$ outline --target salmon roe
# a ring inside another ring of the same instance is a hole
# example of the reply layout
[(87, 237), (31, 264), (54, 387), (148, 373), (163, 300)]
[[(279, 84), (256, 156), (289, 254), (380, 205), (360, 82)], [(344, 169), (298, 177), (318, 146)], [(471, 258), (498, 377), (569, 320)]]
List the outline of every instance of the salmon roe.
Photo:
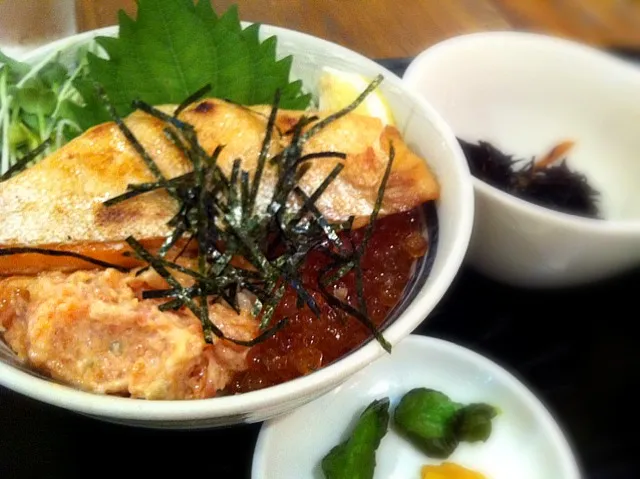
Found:
[[(321, 313), (317, 318), (306, 305), (298, 310), (296, 293), (289, 287), (272, 317), (272, 325), (284, 318), (288, 318), (288, 324), (272, 337), (250, 349), (247, 358), (249, 368), (235, 375), (227, 388), (227, 392), (231, 394), (253, 391), (278, 384), (312, 372), (336, 360), (354, 349), (372, 336), (369, 330), (356, 319), (339, 308), (334, 308), (327, 304), (319, 290), (318, 275), (332, 260), (323, 252), (313, 251), (308, 256), (301, 270), (301, 275), (305, 289), (311, 294), (317, 303)], [(411, 276), (412, 267), (416, 260), (427, 252), (428, 244), (422, 233), (423, 225), (418, 210), (378, 219), (362, 260), (364, 297), (369, 317), (377, 327), (381, 324), (391, 309), (398, 303)], [(354, 307), (358, 307), (355, 276), (353, 271), (328, 288), (334, 296)], [(353, 244), (359, 244), (362, 240), (365, 228), (352, 232)]]

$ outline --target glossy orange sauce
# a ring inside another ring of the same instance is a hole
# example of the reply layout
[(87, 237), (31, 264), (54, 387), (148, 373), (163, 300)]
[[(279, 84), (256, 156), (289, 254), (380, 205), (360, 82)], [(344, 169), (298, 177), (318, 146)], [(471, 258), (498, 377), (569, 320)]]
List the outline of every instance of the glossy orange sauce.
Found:
[[(235, 375), (226, 390), (230, 394), (252, 391), (281, 383), (309, 373), (334, 361), (355, 348), (371, 337), (371, 332), (356, 319), (338, 308), (331, 307), (324, 299), (319, 290), (318, 274), (333, 261), (324, 253), (315, 250), (307, 258), (302, 268), (302, 278), (306, 290), (310, 292), (318, 304), (321, 314), (318, 319), (306, 305), (298, 310), (296, 294), (291, 288), (287, 290), (272, 319), (272, 325), (284, 318), (288, 318), (288, 324), (271, 338), (253, 347), (248, 353), (248, 369)], [(428, 245), (423, 235), (423, 223), (417, 210), (394, 215), (378, 220), (362, 260), (364, 294), (368, 315), (377, 326), (383, 323), (389, 312), (399, 301), (410, 278), (415, 260), (427, 253)], [(357, 308), (358, 304), (355, 276), (353, 271), (328, 288), (332, 293)], [(352, 242), (357, 245), (361, 243), (365, 228), (352, 232)]]

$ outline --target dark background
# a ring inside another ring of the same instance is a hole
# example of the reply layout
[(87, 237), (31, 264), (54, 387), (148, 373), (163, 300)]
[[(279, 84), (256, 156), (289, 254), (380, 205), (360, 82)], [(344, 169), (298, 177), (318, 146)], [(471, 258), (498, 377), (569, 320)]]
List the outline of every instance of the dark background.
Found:
[[(416, 333), (440, 337), (468, 347), (489, 357), (516, 374), (540, 397), (563, 427), (577, 455), (587, 479), (632, 479), (640, 476), (640, 454), (637, 437), (640, 427), (640, 416), (637, 412), (638, 396), (631, 395), (640, 385), (640, 346), (637, 330), (640, 271), (592, 286), (560, 291), (535, 291), (512, 289), (486, 279), (464, 267), (443, 301)], [(85, 477), (98, 471), (116, 475), (150, 477), (163, 475), (175, 464), (183, 477), (249, 478), (254, 445), (260, 428), (258, 424), (208, 431), (160, 431), (132, 428), (104, 423), (27, 399), (0, 387), (0, 478), (66, 478)], [(407, 59), (388, 60), (385, 64), (400, 73), (407, 63)], [(631, 57), (635, 52), (618, 52)]]

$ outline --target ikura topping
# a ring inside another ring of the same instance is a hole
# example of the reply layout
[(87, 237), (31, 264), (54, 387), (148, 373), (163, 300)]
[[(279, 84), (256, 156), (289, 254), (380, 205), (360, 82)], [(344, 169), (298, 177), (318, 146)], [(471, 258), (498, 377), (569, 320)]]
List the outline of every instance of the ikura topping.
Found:
[[(334, 361), (355, 348), (371, 337), (371, 333), (365, 326), (342, 310), (327, 305), (318, 289), (318, 275), (331, 261), (327, 255), (320, 252), (313, 252), (307, 259), (301, 271), (305, 287), (319, 303), (321, 308), (320, 318), (316, 318), (307, 306), (298, 310), (296, 295), (292, 288), (287, 290), (272, 319), (276, 323), (284, 318), (288, 318), (287, 326), (270, 338), (252, 348), (248, 355), (248, 369), (235, 375), (228, 389), (230, 393), (245, 392), (277, 384), (311, 372)], [(418, 210), (379, 219), (362, 260), (364, 295), (369, 316), (374, 324), (379, 327), (383, 323), (389, 312), (399, 301), (410, 278), (417, 257), (423, 256), (429, 247), (423, 235), (423, 224)], [(333, 294), (354, 307), (358, 305), (355, 272), (351, 272), (331, 287)], [(360, 244), (365, 230), (356, 230), (353, 234), (355, 244)]]

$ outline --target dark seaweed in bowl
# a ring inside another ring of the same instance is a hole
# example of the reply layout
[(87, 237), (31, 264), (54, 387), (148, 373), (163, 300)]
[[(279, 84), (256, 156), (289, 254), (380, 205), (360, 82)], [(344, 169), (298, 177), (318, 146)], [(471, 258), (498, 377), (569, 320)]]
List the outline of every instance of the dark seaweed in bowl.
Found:
[[(557, 158), (551, 158), (555, 151), (553, 150), (542, 160), (516, 158), (501, 151), (489, 142), (481, 141), (475, 144), (458, 139), (468, 162), (472, 175), (494, 187), (524, 200), (553, 210), (594, 219), (601, 219), (598, 203), (599, 192), (592, 187), (584, 175), (569, 168), (563, 154), (559, 154)], [(541, 165), (547, 159), (552, 160)]]

